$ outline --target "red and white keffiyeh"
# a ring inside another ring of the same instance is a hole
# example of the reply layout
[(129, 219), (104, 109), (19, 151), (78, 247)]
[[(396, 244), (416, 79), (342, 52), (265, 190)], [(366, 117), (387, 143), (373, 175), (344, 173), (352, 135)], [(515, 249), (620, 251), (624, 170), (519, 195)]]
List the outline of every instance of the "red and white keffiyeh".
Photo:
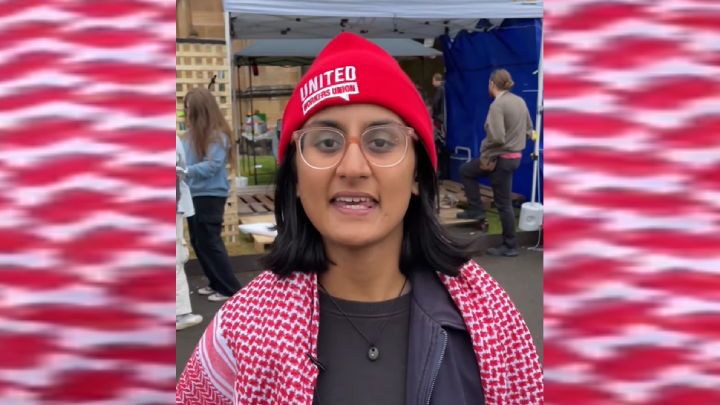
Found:
[[(287, 279), (281, 279), (266, 271), (225, 305), (212, 323), (189, 362), (177, 386), (176, 402), (183, 405), (280, 404), (311, 405), (318, 371), (307, 358), (306, 353), (317, 356), (317, 336), (319, 328), (319, 301), (316, 276), (297, 273)], [(543, 403), (543, 376), (537, 353), (527, 326), (503, 289), (473, 261), (464, 266), (460, 277), (440, 277), (462, 314), (472, 338), (480, 369), (487, 405), (535, 405)]]

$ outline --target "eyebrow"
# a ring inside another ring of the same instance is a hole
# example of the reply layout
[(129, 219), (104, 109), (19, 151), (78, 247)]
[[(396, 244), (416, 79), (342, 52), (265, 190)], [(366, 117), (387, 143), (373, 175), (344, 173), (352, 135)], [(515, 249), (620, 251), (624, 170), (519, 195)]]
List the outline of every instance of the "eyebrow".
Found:
[[(319, 120), (310, 122), (307, 127), (327, 127), (342, 130), (343, 126), (339, 122), (331, 120)], [(374, 121), (365, 126), (368, 128), (377, 126), (396, 125), (401, 125), (400, 123), (393, 120), (383, 120), (381, 121)]]
[(338, 122), (330, 120), (316, 120), (308, 124), (308, 127), (328, 127), (338, 129), (342, 129), (342, 127)]
[(400, 125), (400, 123), (390, 120), (385, 120), (381, 121), (376, 121), (372, 122), (367, 126), (370, 127), (380, 126), (395, 125)]

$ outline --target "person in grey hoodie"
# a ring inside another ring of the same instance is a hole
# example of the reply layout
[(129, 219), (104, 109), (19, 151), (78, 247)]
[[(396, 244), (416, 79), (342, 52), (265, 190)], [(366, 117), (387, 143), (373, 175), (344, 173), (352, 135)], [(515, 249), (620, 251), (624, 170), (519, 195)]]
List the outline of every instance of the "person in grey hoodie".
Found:
[(183, 147), (180, 140), (176, 135), (176, 330), (183, 330), (202, 323), (203, 319), (200, 315), (193, 314), (190, 301), (189, 288), (184, 266), (188, 260), (189, 254), (186, 241), (184, 239), (184, 219), (193, 216), (195, 213), (189, 189), (184, 180), (187, 172)]
[[(466, 211), (456, 214), (459, 219), (468, 219), (484, 222), (486, 218), (477, 178), (488, 177), (492, 188), (494, 204), (499, 214), (503, 233), (503, 245), (488, 249), (487, 254), (493, 256), (518, 257), (516, 237), (516, 215), (513, 207), (512, 194), (514, 173), (519, 169), (527, 142), (533, 136), (534, 125), (526, 103), (522, 98), (512, 93), (515, 84), (510, 73), (504, 69), (498, 69), (492, 73), (489, 84), (489, 95), (494, 100), (490, 107), (485, 124), (486, 137), (481, 144), (480, 158), (471, 161), (463, 165), (459, 170), (467, 197), (468, 207)], [(483, 160), (489, 163), (484, 164)]]

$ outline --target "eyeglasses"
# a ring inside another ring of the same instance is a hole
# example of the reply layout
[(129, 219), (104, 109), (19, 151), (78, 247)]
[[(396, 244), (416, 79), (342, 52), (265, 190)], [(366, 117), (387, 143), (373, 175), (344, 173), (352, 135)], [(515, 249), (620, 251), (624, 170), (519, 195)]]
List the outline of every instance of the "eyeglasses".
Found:
[(368, 128), (362, 135), (359, 140), (348, 138), (340, 129), (322, 127), (312, 128), (297, 131), (292, 135), (299, 152), (305, 164), (312, 168), (320, 170), (333, 168), (341, 162), (345, 155), (350, 144), (358, 144), (366, 160), (374, 166), (382, 168), (394, 167), (403, 161), (406, 156), (410, 139), (415, 140), (417, 136), (412, 128), (396, 125), (382, 125)]

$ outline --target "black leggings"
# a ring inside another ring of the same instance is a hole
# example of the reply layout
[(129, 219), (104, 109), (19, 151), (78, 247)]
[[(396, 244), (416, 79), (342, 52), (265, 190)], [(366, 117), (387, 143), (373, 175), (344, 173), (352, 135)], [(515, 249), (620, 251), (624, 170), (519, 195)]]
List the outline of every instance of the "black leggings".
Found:
[(449, 149), (445, 145), (445, 144), (439, 141), (435, 141), (438, 161), (438, 180), (449, 180), (451, 177), (451, 154)]
[(230, 297), (237, 293), (242, 287), (234, 275), (226, 248), (221, 236), (225, 207), (227, 198), (217, 197), (194, 197), (193, 201), (196, 215), (188, 219), (188, 224), (191, 244), (206, 276), (210, 282), (209, 287), (222, 295)]

